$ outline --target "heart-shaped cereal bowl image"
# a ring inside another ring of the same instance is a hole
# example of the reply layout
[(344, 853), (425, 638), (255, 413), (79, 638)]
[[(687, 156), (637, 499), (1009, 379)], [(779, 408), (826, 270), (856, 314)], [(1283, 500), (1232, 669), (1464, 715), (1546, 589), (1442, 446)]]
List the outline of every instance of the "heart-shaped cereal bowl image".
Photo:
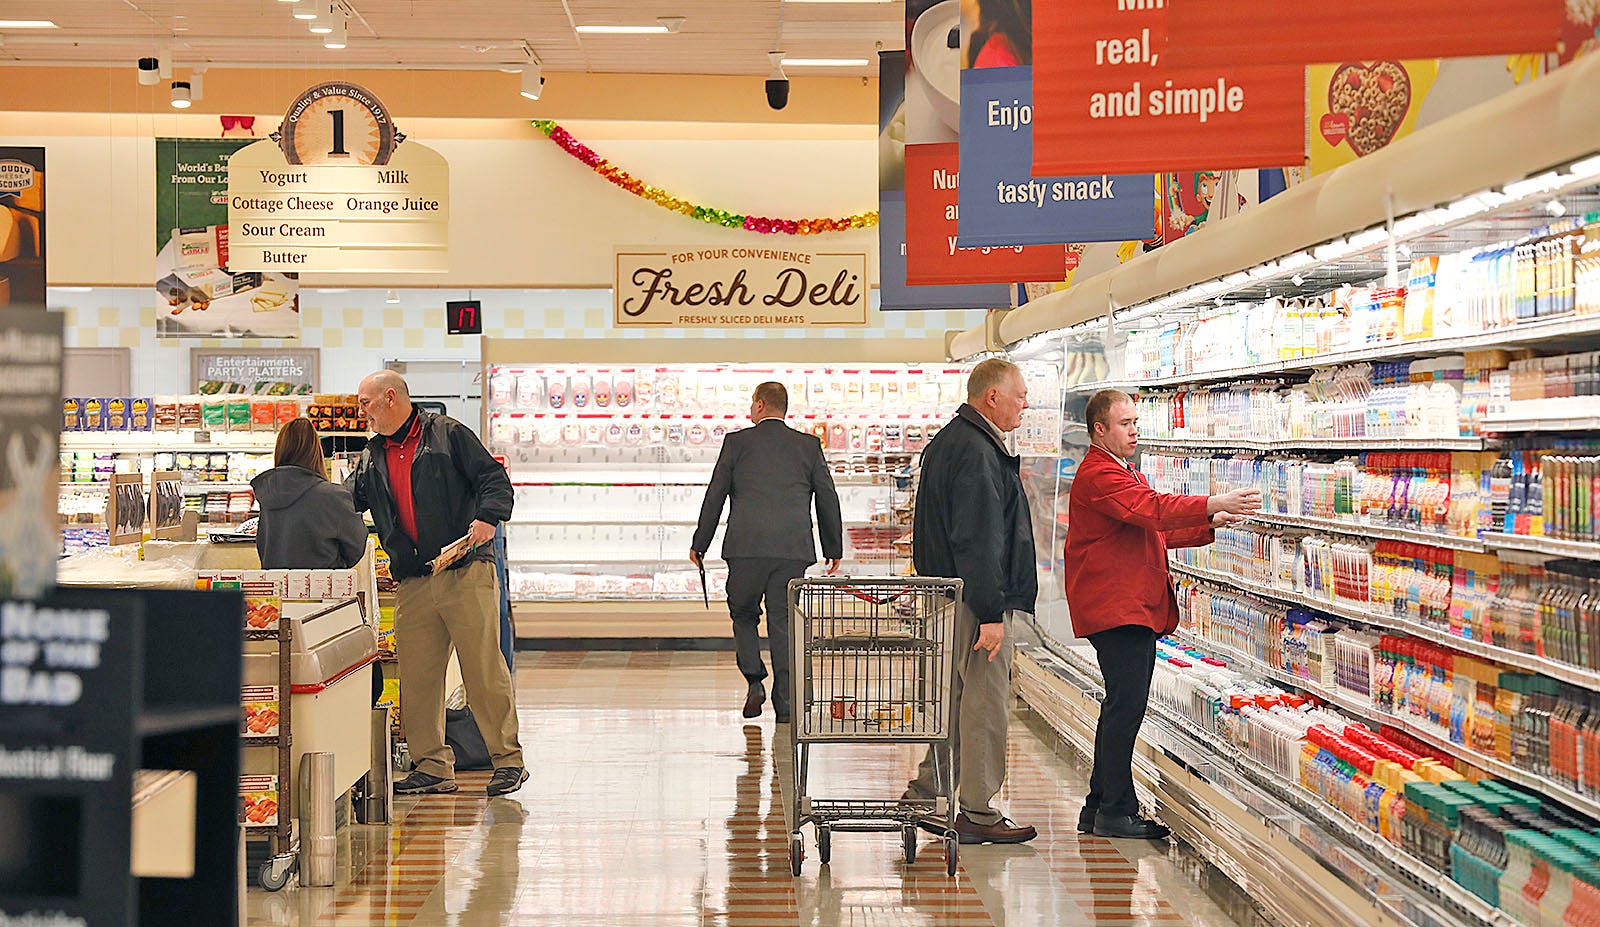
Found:
[(1376, 61), (1363, 63), (1344, 63), (1335, 70), (1328, 89), (1328, 105), (1330, 113), (1348, 117), (1348, 132), (1345, 139), (1358, 156), (1365, 156), (1384, 147), (1392, 141), (1410, 109), (1413, 100), (1411, 79), (1405, 67), (1398, 61)]

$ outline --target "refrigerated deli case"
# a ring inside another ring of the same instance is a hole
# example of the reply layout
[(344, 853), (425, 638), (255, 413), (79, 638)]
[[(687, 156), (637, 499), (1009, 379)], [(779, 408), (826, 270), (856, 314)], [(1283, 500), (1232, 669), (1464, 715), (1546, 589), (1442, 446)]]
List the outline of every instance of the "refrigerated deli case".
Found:
[(517, 507), (508, 526), (508, 564), (519, 637), (726, 637), (726, 612), (715, 604), (724, 594), (726, 570), (719, 561), (720, 531), (707, 556), (706, 589), (687, 558), (704, 494), (725, 434), (747, 426), (752, 389), (765, 380), (784, 382), (789, 394), (788, 425), (821, 439), (842, 504), (845, 569), (857, 575), (895, 575), (909, 567), (910, 475), (914, 456), (951, 417), (964, 397), (966, 365), (942, 362), (943, 344), (929, 340), (858, 339), (754, 340), (717, 338), (561, 342), (484, 339), (483, 437), (511, 472)]

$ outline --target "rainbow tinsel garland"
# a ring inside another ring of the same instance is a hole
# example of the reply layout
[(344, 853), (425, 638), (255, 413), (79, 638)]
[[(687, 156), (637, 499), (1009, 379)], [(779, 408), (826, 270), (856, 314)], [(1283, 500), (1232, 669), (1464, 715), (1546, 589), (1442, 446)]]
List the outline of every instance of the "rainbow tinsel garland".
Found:
[(767, 234), (805, 235), (870, 227), (878, 225), (879, 215), (875, 210), (839, 218), (826, 217), (795, 219), (749, 216), (697, 205), (640, 181), (626, 171), (604, 159), (551, 120), (532, 120), (534, 126), (571, 155), (614, 184), (661, 207), (707, 223)]

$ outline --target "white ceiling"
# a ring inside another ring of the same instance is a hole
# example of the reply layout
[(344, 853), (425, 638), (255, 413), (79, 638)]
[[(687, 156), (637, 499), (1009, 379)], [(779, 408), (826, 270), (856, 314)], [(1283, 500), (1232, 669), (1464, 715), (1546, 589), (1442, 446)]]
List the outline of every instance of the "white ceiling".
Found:
[[(904, 3), (848, 2), (802, 3), (779, 0), (337, 0), (349, 10), (348, 49), (329, 51), (290, 12), (320, 0), (102, 0), (7, 0), (0, 4), (0, 20), (51, 19), (61, 28), (50, 30), (0, 30), (0, 65), (129, 64), (169, 41), (176, 65), (279, 67), (401, 67), (423, 69), (477, 69), (524, 63), (529, 48), (547, 71), (748, 75), (768, 72), (767, 51), (780, 48), (795, 58), (867, 58), (866, 68), (792, 68), (791, 74), (876, 75), (876, 42), (884, 48), (902, 48)], [(684, 17), (677, 35), (578, 35), (577, 24), (654, 25), (659, 17)]]

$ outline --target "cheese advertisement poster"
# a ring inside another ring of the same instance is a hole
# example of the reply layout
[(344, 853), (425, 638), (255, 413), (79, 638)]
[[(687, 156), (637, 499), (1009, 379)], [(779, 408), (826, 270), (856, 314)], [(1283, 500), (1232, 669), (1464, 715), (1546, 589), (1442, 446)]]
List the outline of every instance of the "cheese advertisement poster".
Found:
[(234, 153), (254, 141), (250, 139), (192, 139), (156, 138), (155, 228), (156, 246), (155, 286), (158, 293), (156, 316), (157, 336), (167, 338), (299, 338), (298, 274), (269, 271), (234, 272), (229, 266), (229, 217), (228, 162)]
[(38, 147), (0, 147), (0, 306), (44, 307), (46, 298), (45, 166), (45, 149)]

